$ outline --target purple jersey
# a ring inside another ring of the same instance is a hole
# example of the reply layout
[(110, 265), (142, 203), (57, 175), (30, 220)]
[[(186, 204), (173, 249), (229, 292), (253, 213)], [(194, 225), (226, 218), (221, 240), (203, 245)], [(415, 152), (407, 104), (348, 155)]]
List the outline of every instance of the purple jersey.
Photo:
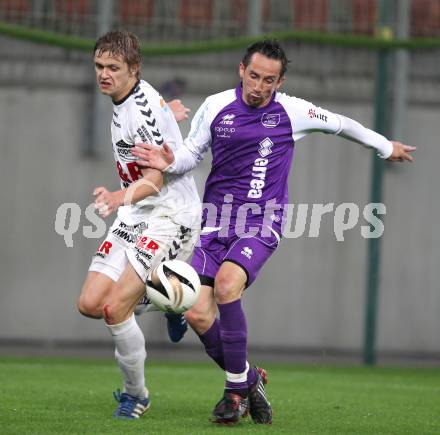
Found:
[[(211, 171), (206, 182), (204, 198), (205, 210), (205, 226), (227, 226), (220, 216), (230, 212), (229, 227), (235, 226), (235, 220), (249, 220), (256, 222), (273, 224), (278, 230), (281, 224), (283, 209), (288, 200), (288, 177), (292, 161), (294, 142), (312, 131), (322, 131), (336, 134), (341, 126), (338, 115), (316, 107), (309, 102), (277, 92), (273, 96), (269, 104), (261, 108), (255, 108), (248, 105), (242, 100), (242, 89), (241, 84), (236, 88), (208, 97), (196, 114), (192, 122), (192, 127), (185, 144), (196, 160), (201, 160), (209, 147), (212, 151), (213, 159)], [(216, 221), (209, 217), (210, 210), (208, 204), (215, 205), (217, 213)], [(232, 210), (228, 210), (228, 203), (232, 204)]]
[[(266, 260), (276, 248), (279, 240), (283, 210), (288, 200), (288, 177), (293, 157), (294, 143), (309, 133), (316, 132), (339, 134), (360, 144), (376, 149), (382, 158), (388, 158), (392, 151), (392, 144), (384, 137), (343, 116), (330, 112), (304, 100), (275, 92), (269, 104), (261, 108), (250, 107), (242, 100), (242, 86), (208, 97), (193, 118), (190, 132), (185, 141), (186, 146), (176, 150), (174, 163), (166, 170), (172, 173), (184, 173), (194, 168), (203, 158), (210, 147), (213, 157), (212, 167), (205, 186), (203, 231), (201, 238), (201, 246), (195, 250), (193, 265), (200, 274), (209, 278), (209, 285), (213, 285), (212, 281), (221, 263), (226, 260), (239, 264), (246, 271), (249, 285)], [(263, 232), (266, 225), (270, 231)]]
[[(275, 93), (268, 105), (262, 108), (253, 108), (244, 103), (241, 96), (241, 85), (235, 89), (235, 98), (218, 111), (210, 126), (212, 140), (211, 147), (213, 157), (212, 168), (206, 182), (203, 202), (215, 204), (219, 207), (224, 203), (226, 194), (232, 195), (232, 216), (236, 217), (239, 207), (249, 203), (252, 209), (241, 208), (250, 219), (251, 212), (255, 220), (264, 215), (268, 201), (273, 200), (282, 206), (288, 199), (288, 178), (293, 155), (294, 142), (291, 121), (283, 106), (275, 100)], [(282, 212), (281, 208), (271, 214), (272, 221), (281, 222)]]

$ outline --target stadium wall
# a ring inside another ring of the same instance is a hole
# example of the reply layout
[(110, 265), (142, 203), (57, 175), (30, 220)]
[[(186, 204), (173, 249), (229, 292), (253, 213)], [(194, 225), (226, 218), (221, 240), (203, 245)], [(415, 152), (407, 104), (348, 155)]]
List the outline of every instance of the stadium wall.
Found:
[[(84, 216), (84, 208), (93, 201), (91, 193), (96, 185), (117, 189), (117, 182), (107, 126), (102, 126), (102, 139), (98, 158), (85, 158), (80, 155), (80, 144), (88, 139), (92, 84), (90, 80), (91, 70), (80, 62), (70, 68), (60, 62), (57, 76), (40, 61), (29, 65), (22, 61), (12, 62), (0, 69), (0, 126), (3, 157), (0, 161), (0, 182), (3, 187), (1, 210), (0, 247), (0, 340), (111, 341), (102, 323), (80, 317), (75, 308), (76, 299), (92, 255), (100, 239), (87, 239), (82, 234), (83, 227), (90, 224)], [(362, 212), (368, 202), (371, 158), (368, 151), (337, 137), (315, 134), (298, 143), (290, 180), (290, 199), (293, 204), (335, 203), (335, 207), (343, 203), (354, 203), (359, 206), (361, 217), (356, 227), (345, 233), (345, 242), (337, 241), (334, 232), (334, 213), (323, 215), (319, 237), (308, 237), (310, 212), (304, 236), (294, 239), (286, 238), (244, 298), (247, 312), (250, 344), (267, 348), (358, 351), (362, 348), (365, 292), (365, 277), (367, 241), (361, 237)], [(384, 201), (387, 207), (381, 264), (382, 269), (378, 325), (378, 351), (412, 353), (421, 355), (438, 353), (440, 348), (439, 291), (440, 237), (435, 225), (439, 212), (437, 163), (440, 159), (440, 150), (436, 142), (440, 106), (433, 104), (426, 106), (417, 103), (408, 107), (407, 142), (419, 146), (415, 165), (387, 166), (384, 189)], [(316, 84), (320, 77), (295, 76), (294, 84), (286, 85), (286, 91), (310, 89), (313, 101), (317, 104), (354, 118), (368, 126), (372, 125), (372, 103), (366, 99), (373, 86), (366, 80), (359, 88), (359, 99), (352, 93), (350, 98), (330, 98), (341, 83), (328, 77), (321, 93)], [(66, 247), (63, 237), (55, 233), (55, 220), (58, 207), (65, 202), (78, 204), (82, 211), (78, 232), (73, 235), (73, 247)], [(158, 312), (142, 316), (140, 322), (149, 342), (167, 342), (165, 320)], [(147, 63), (146, 75), (159, 88), (169, 73), (159, 66)], [(212, 92), (235, 84), (235, 70), (218, 77), (213, 70)], [(194, 112), (204, 98), (206, 83), (197, 95), (192, 88), (181, 97)], [(209, 158), (196, 171), (196, 180), (201, 192), (209, 167)], [(187, 81), (197, 81), (197, 69), (188, 70)], [(192, 333), (186, 343), (197, 343), (197, 337)], [(187, 123), (181, 127), (185, 133), (189, 127)]]

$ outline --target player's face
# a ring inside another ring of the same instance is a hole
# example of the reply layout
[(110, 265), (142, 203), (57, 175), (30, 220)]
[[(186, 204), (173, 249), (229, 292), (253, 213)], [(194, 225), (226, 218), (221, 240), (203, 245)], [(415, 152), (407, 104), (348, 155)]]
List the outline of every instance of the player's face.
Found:
[(131, 90), (137, 81), (136, 74), (138, 69), (134, 68), (130, 69), (121, 56), (112, 57), (109, 52), (103, 52), (101, 53), (96, 53), (94, 58), (97, 83), (99, 88), (102, 93), (111, 97), (113, 101), (118, 101), (124, 98)]
[(243, 86), (242, 96), (245, 103), (250, 106), (258, 108), (266, 106), (269, 102), (274, 92), (281, 86), (284, 81), (284, 77), (280, 77), (281, 65), (281, 61), (269, 58), (259, 53), (254, 53), (248, 66), (246, 68), (241, 62), (239, 71)]

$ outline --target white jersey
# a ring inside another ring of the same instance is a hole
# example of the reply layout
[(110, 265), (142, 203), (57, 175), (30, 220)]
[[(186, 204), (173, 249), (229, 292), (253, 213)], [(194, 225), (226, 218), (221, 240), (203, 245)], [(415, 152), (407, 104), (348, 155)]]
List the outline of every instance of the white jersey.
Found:
[[(126, 188), (143, 176), (136, 162), (137, 158), (131, 154), (131, 150), (134, 145), (141, 142), (161, 145), (165, 142), (175, 151), (184, 146), (183, 139), (176, 121), (172, 112), (158, 92), (147, 82), (141, 79), (128, 96), (121, 101), (113, 104), (113, 116), (111, 130), (114, 155), (121, 184), (121, 188)], [(148, 197), (132, 205), (121, 206), (118, 210), (118, 218), (130, 226), (153, 217), (168, 216), (176, 222), (189, 228), (198, 228), (201, 214), (201, 205), (193, 177), (188, 173), (180, 175), (164, 173), (164, 181), (163, 186), (159, 193)]]

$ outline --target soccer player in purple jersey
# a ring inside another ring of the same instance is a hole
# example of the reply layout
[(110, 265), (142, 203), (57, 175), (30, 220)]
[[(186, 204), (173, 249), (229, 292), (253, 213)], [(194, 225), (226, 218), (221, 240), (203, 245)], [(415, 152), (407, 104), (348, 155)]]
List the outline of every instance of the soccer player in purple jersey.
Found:
[(195, 115), (185, 145), (174, 153), (166, 145), (162, 148), (147, 144), (139, 145), (132, 153), (140, 158), (136, 163), (172, 173), (186, 172), (196, 167), (210, 146), (213, 157), (212, 167), (205, 186), (204, 205), (214, 205), (219, 214), (212, 217), (212, 206), (204, 211), (200, 246), (195, 249), (192, 264), (200, 275), (203, 286), (200, 300), (185, 316), (204, 345), (207, 353), (226, 373), (225, 393), (213, 410), (213, 421), (217, 423), (237, 423), (248, 411), (255, 423), (272, 423), (272, 410), (265, 393), (266, 374), (263, 369), (249, 366), (247, 359), (247, 325), (241, 302), (243, 291), (252, 284), (261, 268), (276, 249), (280, 240), (283, 209), (288, 200), (287, 184), (295, 142), (310, 133), (317, 131), (339, 135), (377, 151), (380, 157), (393, 161), (413, 161), (411, 153), (416, 148), (391, 141), (351, 119), (317, 107), (306, 101), (277, 92), (283, 83), (288, 61), (284, 52), (278, 42), (266, 40), (249, 46), (239, 66), (241, 82), (236, 88), (208, 97)]

